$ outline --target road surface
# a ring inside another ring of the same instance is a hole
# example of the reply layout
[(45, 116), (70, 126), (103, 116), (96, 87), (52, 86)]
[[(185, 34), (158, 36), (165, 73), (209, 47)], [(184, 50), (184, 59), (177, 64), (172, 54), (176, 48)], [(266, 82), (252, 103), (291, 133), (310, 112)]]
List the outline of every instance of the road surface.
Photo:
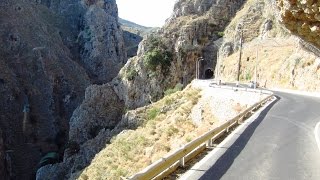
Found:
[(234, 142), (221, 147), (216, 151), (223, 151), (223, 153), (216, 153), (205, 162), (201, 162), (197, 167), (192, 169), (182, 178), (191, 179), (211, 180), (220, 179), (231, 179), (256, 180), (263, 179), (272, 180), (297, 179), (320, 180), (320, 152), (317, 145), (315, 134), (319, 133), (314, 129), (319, 121), (320, 123), (320, 99), (318, 98), (275, 92), (278, 100), (260, 113), (259, 117), (255, 120), (240, 134), (235, 138)]

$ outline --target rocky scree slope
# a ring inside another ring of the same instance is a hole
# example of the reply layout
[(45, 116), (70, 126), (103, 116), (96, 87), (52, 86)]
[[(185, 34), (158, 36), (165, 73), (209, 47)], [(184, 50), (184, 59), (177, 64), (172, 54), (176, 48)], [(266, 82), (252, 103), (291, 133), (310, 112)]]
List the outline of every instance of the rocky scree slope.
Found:
[[(68, 138), (69, 120), (74, 110), (84, 98), (85, 88), (91, 83), (103, 83), (112, 79), (126, 61), (126, 55), (122, 32), (117, 21), (117, 8), (114, 0), (68, 0), (64, 1), (56, 0), (42, 0), (38, 1), (30, 0), (1, 0), (0, 5), (0, 99), (0, 178), (5, 179), (30, 179), (34, 174), (41, 156), (50, 151), (58, 151), (62, 157)], [(25, 122), (23, 120), (24, 116), (23, 109), (28, 115)], [(27, 123), (27, 129), (23, 131), (22, 123)]]
[(152, 163), (160, 159), (169, 153), (174, 151), (213, 128), (236, 116), (238, 113), (251, 106), (262, 98), (267, 96), (256, 93), (227, 90), (209, 87), (210, 81), (192, 81), (191, 85), (189, 85), (182, 91), (166, 95), (164, 98), (150, 105), (128, 111), (123, 119), (126, 122), (130, 122), (137, 125), (137, 129), (127, 129), (111, 139), (111, 142), (101, 151), (97, 154), (88, 167), (87, 167), (77, 176), (79, 180), (104, 178), (105, 179), (119, 179), (122, 177), (129, 177), (142, 170)]

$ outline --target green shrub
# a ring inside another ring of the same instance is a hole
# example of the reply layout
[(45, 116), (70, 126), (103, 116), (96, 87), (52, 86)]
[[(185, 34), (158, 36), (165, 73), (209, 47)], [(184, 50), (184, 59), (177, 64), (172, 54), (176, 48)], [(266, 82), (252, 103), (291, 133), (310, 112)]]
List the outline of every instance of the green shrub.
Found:
[(169, 51), (163, 51), (159, 49), (153, 49), (149, 51), (145, 54), (145, 57), (144, 62), (147, 69), (155, 71), (160, 64), (163, 69), (168, 69), (169, 66), (171, 61), (172, 55)]
[(179, 131), (180, 130), (176, 128), (171, 125), (170, 125), (168, 129), (167, 128), (166, 133), (168, 136), (172, 136), (178, 133)]
[(148, 48), (153, 49), (164, 46), (163, 42), (162, 42), (160, 37), (157, 37), (153, 35), (152, 35), (146, 40), (148, 40), (147, 43), (147, 47), (150, 47)]
[(162, 43), (161, 37), (150, 36), (147, 41), (147, 47), (148, 51), (146, 53), (144, 57), (144, 63), (147, 68), (148, 69), (154, 71), (155, 71), (158, 66), (160, 65), (162, 69), (167, 70), (170, 65), (171, 60), (172, 58), (172, 54), (168, 49), (163, 42)]
[(148, 120), (152, 120), (156, 118), (160, 112), (161, 111), (157, 108), (153, 108), (147, 111), (147, 118)]
[(138, 74), (137, 70), (135, 69), (131, 69), (131, 68), (127, 70), (126, 75), (125, 77), (130, 81), (134, 80), (134, 79)]
[(181, 91), (183, 87), (183, 85), (179, 83), (172, 89), (168, 89), (164, 92), (165, 96), (172, 94), (178, 91)]
[(190, 136), (188, 136), (185, 138), (186, 142), (191, 142), (193, 138)]
[(224, 32), (217, 32), (218, 36), (223, 37), (224, 36)]
[(247, 71), (245, 78), (247, 80), (251, 80), (252, 78), (251, 74), (248, 72)]

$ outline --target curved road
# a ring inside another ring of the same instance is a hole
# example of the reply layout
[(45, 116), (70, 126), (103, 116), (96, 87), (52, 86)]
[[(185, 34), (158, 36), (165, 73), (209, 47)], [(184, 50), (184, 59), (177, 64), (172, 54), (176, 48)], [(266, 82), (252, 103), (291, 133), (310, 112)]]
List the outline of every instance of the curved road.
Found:
[(320, 120), (320, 99), (318, 98), (275, 92), (278, 99), (259, 114), (258, 118), (251, 123), (238, 137), (233, 144), (224, 147), (224, 153), (220, 156), (215, 158), (211, 158), (196, 169), (192, 169), (193, 174), (186, 179), (214, 180), (215, 179), (231, 179), (256, 180), (263, 179), (272, 180), (297, 179), (320, 180), (320, 152), (317, 145), (314, 133), (315, 126)]

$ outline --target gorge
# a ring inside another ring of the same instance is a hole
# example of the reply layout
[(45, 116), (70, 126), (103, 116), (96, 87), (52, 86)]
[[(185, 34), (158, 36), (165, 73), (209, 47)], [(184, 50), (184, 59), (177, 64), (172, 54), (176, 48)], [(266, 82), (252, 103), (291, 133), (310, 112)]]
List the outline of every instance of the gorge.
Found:
[[(95, 156), (112, 142), (112, 138), (124, 131), (137, 129), (141, 124), (134, 110), (157, 101), (164, 97), (166, 90), (176, 87), (186, 87), (196, 76), (205, 77), (205, 72), (219, 75), (229, 81), (235, 81), (236, 65), (239, 52), (242, 25), (247, 24), (243, 37), (245, 43), (244, 58), (241, 73), (241, 81), (250, 81), (253, 77), (253, 60), (257, 60), (255, 49), (258, 42), (272, 48), (261, 48), (259, 80), (269, 87), (277, 86), (310, 91), (319, 91), (320, 63), (318, 52), (319, 20), (319, 2), (308, 0), (303, 1), (271, 0), (177, 0), (172, 14), (164, 26), (141, 37), (122, 30), (119, 20), (116, 0), (1, 0), (0, 5), (0, 161), (0, 176), (4, 179), (78, 179), (83, 170), (88, 167)], [(38, 164), (42, 157), (52, 152), (58, 153), (59, 157), (54, 164), (39, 168)], [(272, 43), (277, 41), (288, 42), (279, 48)], [(196, 62), (200, 67), (200, 72), (196, 72)], [(281, 49), (282, 55), (275, 56)]]

